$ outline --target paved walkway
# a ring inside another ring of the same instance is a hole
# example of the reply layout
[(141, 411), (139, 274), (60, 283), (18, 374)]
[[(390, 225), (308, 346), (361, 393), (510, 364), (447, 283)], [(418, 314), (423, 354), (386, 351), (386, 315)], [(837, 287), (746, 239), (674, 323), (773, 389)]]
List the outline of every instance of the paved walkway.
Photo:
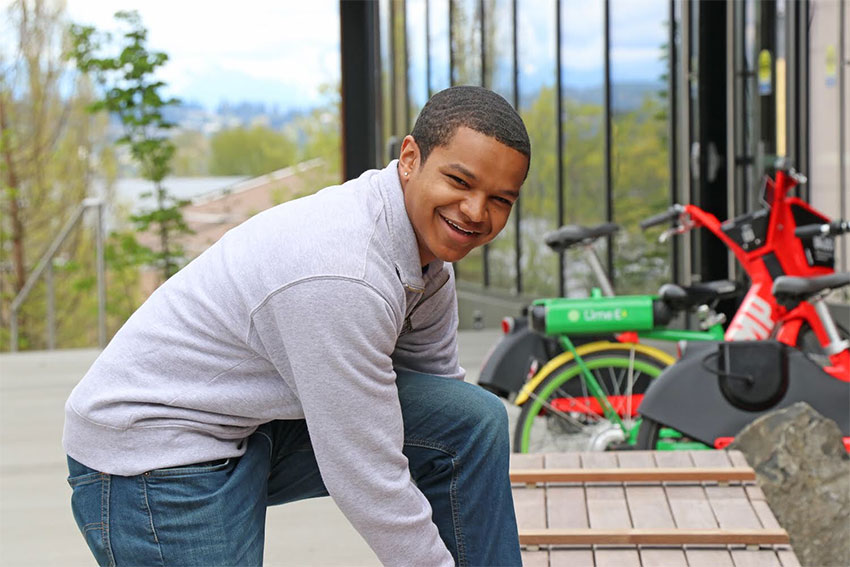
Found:
[[(95, 564), (72, 518), (69, 506), (70, 489), (65, 481), (67, 474), (61, 443), (64, 403), (71, 390), (98, 354), (98, 350), (63, 350), (65, 351), (0, 354), (0, 566), (70, 567)], [(331, 499), (325, 498), (269, 508), (266, 534), (266, 565), (379, 566), (377, 558), (338, 510)], [(499, 335), (496, 330), (462, 332), (460, 338), (461, 364), (467, 369), (470, 381), (475, 381), (483, 357)]]

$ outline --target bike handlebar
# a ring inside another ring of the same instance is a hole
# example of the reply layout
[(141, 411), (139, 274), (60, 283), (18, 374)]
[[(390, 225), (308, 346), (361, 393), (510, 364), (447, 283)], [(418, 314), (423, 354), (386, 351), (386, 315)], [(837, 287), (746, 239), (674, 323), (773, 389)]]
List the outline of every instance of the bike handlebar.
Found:
[(794, 234), (798, 237), (809, 237), (821, 235), (840, 235), (850, 231), (850, 222), (843, 220), (836, 220), (826, 224), (813, 224), (803, 225), (796, 228)]
[(683, 206), (679, 204), (674, 204), (666, 211), (652, 216), (640, 222), (640, 226), (642, 230), (677, 219), (681, 213), (685, 210)]

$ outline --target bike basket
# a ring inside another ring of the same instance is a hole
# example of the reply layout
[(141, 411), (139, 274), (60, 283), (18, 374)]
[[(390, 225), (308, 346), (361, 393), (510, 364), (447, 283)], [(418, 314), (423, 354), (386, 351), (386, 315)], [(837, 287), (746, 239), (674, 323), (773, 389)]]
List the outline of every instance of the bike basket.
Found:
[[(835, 248), (835, 241), (833, 236), (825, 235), (816, 235), (807, 237), (800, 237), (800, 239), (807, 262), (809, 266), (817, 266), (830, 268), (834, 268)], [(809, 224), (821, 224), (828, 223), (829, 219), (798, 205), (792, 205), (791, 210), (796, 226), (801, 226)]]
[(745, 214), (722, 223), (721, 230), (743, 249), (748, 252), (756, 249), (762, 246), (766, 243), (767, 232), (769, 220), (769, 209), (761, 209), (754, 212)]
[(746, 411), (762, 411), (771, 407), (781, 400), (787, 391), (789, 378), (789, 366), (787, 346), (775, 341), (733, 341), (718, 343), (716, 351), (709, 354), (703, 359), (703, 367), (718, 377), (719, 387), (724, 396), (732, 405)]
[(536, 331), (547, 334), (590, 334), (623, 331), (638, 331), (653, 329), (653, 296), (620, 296), (618, 297), (594, 297), (581, 299), (567, 298), (544, 299), (535, 301), (532, 310), (532, 326)]

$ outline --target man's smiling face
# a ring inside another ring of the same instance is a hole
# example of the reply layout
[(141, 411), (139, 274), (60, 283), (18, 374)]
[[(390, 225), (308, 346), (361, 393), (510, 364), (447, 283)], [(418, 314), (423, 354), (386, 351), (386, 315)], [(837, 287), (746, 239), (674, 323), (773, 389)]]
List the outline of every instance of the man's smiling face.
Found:
[(466, 127), (459, 127), (447, 144), (434, 147), (423, 164), (417, 144), (410, 135), (403, 140), (398, 169), (403, 189), (406, 209), (416, 235), (422, 266), (437, 258), (447, 262), (454, 262), (463, 258), (474, 248), (490, 242), (505, 226), (528, 169), (528, 158), (520, 152), (486, 135)]

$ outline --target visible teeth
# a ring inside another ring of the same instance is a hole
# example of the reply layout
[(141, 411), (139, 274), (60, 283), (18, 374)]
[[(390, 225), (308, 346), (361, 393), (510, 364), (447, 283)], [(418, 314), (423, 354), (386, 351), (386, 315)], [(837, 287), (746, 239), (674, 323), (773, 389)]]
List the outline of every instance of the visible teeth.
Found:
[(470, 235), (474, 235), (475, 233), (476, 232), (466, 230), (454, 223), (450, 220), (449, 219), (445, 219), (447, 223), (451, 225), (451, 226), (464, 233)]

